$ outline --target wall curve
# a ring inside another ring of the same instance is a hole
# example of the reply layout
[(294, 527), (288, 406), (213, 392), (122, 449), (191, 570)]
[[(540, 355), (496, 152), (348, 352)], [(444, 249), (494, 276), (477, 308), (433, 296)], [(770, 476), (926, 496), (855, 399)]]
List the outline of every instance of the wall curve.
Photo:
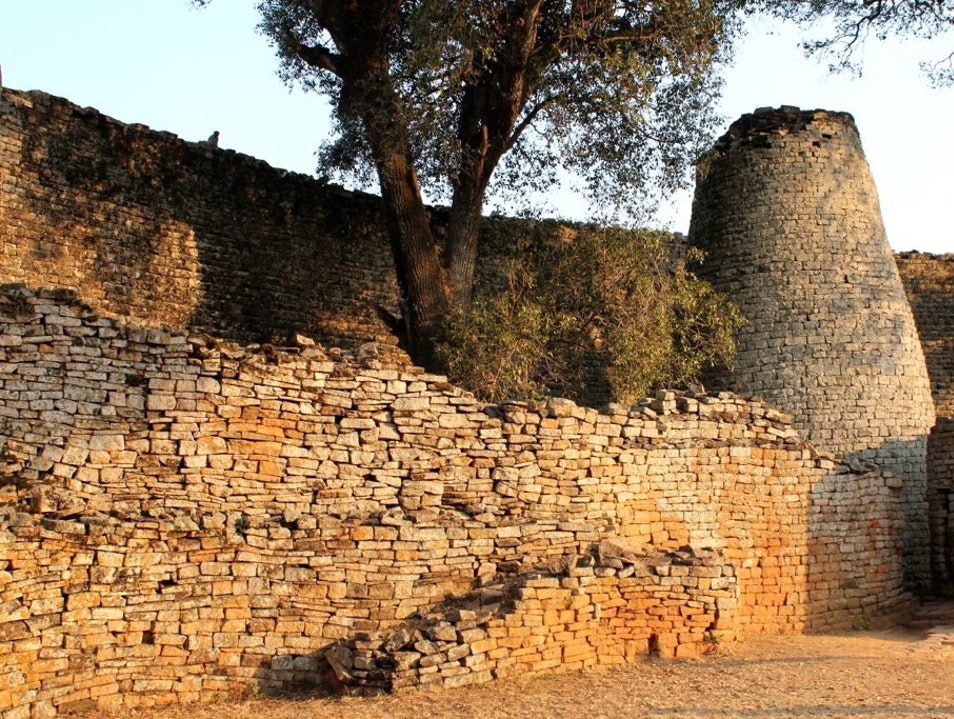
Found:
[(898, 266), (918, 328), (927, 363), (938, 418), (928, 442), (928, 498), (931, 547), (932, 584), (935, 591), (946, 596), (954, 596), (954, 254), (937, 256), (909, 251), (897, 257)]

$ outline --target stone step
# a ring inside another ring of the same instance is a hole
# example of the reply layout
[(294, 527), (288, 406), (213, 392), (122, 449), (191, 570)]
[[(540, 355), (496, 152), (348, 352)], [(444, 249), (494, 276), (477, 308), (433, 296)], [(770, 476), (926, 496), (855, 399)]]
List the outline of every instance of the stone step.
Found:
[(929, 629), (941, 626), (954, 626), (954, 600), (925, 602), (913, 612), (911, 617), (904, 625), (910, 628), (915, 629)]

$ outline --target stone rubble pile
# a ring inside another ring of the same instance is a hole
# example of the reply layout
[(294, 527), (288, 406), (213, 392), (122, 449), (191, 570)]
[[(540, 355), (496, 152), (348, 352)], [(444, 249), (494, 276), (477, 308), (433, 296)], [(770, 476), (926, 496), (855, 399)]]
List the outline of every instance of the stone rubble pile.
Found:
[(717, 642), (734, 638), (733, 632), (719, 629), (719, 616), (731, 616), (737, 609), (737, 586), (733, 567), (713, 550), (694, 551), (690, 548), (639, 555), (605, 539), (583, 556), (570, 555), (542, 571), (494, 583), (442, 605), (382, 636), (365, 635), (333, 647), (325, 656), (339, 680), (345, 685), (393, 691), (435, 685), (446, 687), (485, 682), (515, 674), (576, 669), (601, 663), (617, 663), (647, 656), (689, 657), (705, 650)]

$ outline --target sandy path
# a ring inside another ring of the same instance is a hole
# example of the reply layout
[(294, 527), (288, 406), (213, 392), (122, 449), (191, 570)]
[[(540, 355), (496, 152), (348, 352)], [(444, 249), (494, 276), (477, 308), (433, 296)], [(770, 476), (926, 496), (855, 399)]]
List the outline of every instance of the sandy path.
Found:
[[(781, 637), (750, 640), (699, 661), (648, 661), (635, 665), (511, 680), (490, 685), (400, 696), (319, 698), (292, 700), (261, 699), (230, 704), (181, 707), (125, 713), (146, 719), (391, 719), (465, 719), (473, 717), (572, 719), (628, 719), (677, 717), (767, 719), (777, 717), (954, 717), (954, 626), (950, 633), (918, 634), (899, 630), (838, 635)], [(108, 715), (87, 715), (99, 719)]]

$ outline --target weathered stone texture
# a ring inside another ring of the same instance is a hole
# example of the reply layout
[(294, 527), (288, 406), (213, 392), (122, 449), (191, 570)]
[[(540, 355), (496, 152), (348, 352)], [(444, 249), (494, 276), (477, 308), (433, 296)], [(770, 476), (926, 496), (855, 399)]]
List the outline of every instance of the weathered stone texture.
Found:
[(950, 596), (954, 593), (954, 417), (940, 417), (930, 436), (928, 446), (928, 499), (931, 546), (931, 563), (933, 588), (939, 595)]
[(211, 699), (249, 690), (318, 682), (324, 670), (358, 686), (458, 685), (512, 673), (619, 660), (652, 651), (676, 657), (705, 649), (707, 638), (849, 627), (902, 612), (900, 487), (894, 478), (860, 462), (842, 463), (807, 446), (778, 409), (725, 394), (693, 396), (665, 392), (632, 408), (613, 406), (603, 413), (560, 400), (487, 406), (421, 369), (379, 360), (368, 346), (358, 356), (314, 347), (253, 351), (201, 337), (109, 321), (65, 292), (7, 287), (0, 293), (0, 651), (0, 708), (12, 719), (93, 703), (116, 707)]
[[(348, 191), (275, 169), (253, 158), (118, 121), (41, 92), (23, 92), (6, 88), (0, 101), (0, 282), (76, 289), (83, 300), (106, 315), (152, 327), (193, 328), (241, 342), (286, 338), (299, 331), (331, 346), (354, 347), (366, 340), (395, 341), (378, 318), (377, 307), (396, 312), (397, 291), (378, 198)], [(853, 273), (864, 287), (883, 280), (888, 270), (869, 271), (888, 250), (854, 256), (855, 240), (816, 254), (799, 254), (788, 240), (797, 221), (814, 216), (805, 187), (779, 200), (787, 208), (777, 219), (787, 227), (757, 267), (777, 269), (781, 283), (766, 283), (766, 289), (783, 297), (788, 288), (810, 287), (828, 255), (837, 261), (826, 267), (838, 283)], [(947, 321), (938, 324), (927, 352), (935, 387), (950, 388), (954, 371), (949, 362), (953, 330)], [(734, 221), (731, 198), (766, 184), (771, 176), (750, 168), (744, 189), (736, 182), (726, 192), (731, 202), (712, 212), (722, 223)], [(784, 194), (821, 166), (816, 162), (795, 172), (772, 191)], [(816, 147), (811, 137), (796, 135), (785, 140), (795, 158), (800, 136), (818, 161), (829, 140)], [(925, 305), (932, 305), (936, 286), (920, 280), (908, 283), (908, 293), (925, 291)], [(828, 203), (834, 214), (849, 208), (855, 197), (833, 195)], [(488, 232), (482, 262), (499, 251), (501, 239)], [(777, 381), (792, 379), (791, 395), (800, 394), (797, 369), (788, 368)], [(872, 185), (858, 195), (867, 208), (877, 204)], [(850, 229), (860, 238), (870, 229), (856, 217)], [(792, 333), (787, 351), (805, 347), (806, 340)], [(751, 261), (754, 255), (733, 253), (726, 264)], [(864, 159), (855, 158), (840, 171), (845, 178)], [(841, 189), (857, 189), (866, 183), (855, 177)], [(841, 297), (842, 309), (865, 299)], [(857, 326), (846, 319), (843, 329), (853, 337)], [(879, 329), (891, 330), (890, 316)], [(883, 233), (878, 219), (872, 231)]]
[(720, 628), (720, 617), (736, 611), (737, 584), (734, 567), (713, 550), (662, 552), (637, 555), (608, 542), (593, 545), (592, 552), (569, 563), (565, 560), (534, 574), (474, 591), (452, 608), (441, 606), (419, 619), (371, 641), (362, 639), (341, 643), (330, 651), (333, 669), (341, 681), (393, 691), (436, 684), (455, 687), (528, 672), (581, 669), (590, 665), (619, 663), (650, 655), (666, 657), (692, 657), (735, 633)]
[[(286, 342), (298, 332), (330, 346), (353, 349), (369, 339), (394, 346), (397, 340), (381, 319), (380, 309), (399, 315), (397, 286), (379, 198), (276, 169), (250, 157), (119, 121), (44, 93), (4, 90), (0, 108), (0, 282), (75, 289), (85, 302), (107, 316), (130, 319), (143, 326), (198, 330), (237, 342)], [(513, 254), (526, 223), (505, 218), (486, 218), (478, 263), (486, 268)], [(585, 369), (590, 403), (606, 403), (609, 391), (605, 367), (595, 358)], [(566, 242), (566, 226), (541, 222), (531, 233), (542, 241)], [(430, 213), (438, 240), (445, 229), (446, 213), (434, 208)]]
[(700, 163), (689, 241), (707, 251), (704, 275), (739, 304), (749, 323), (742, 329), (734, 369), (717, 379), (715, 386), (760, 396), (792, 413), (796, 427), (815, 445), (846, 457), (873, 461), (903, 479), (907, 519), (907, 578), (912, 587), (925, 588), (929, 582), (926, 490), (926, 440), (934, 421), (930, 384), (914, 321), (884, 232), (876, 191), (850, 114), (780, 108), (741, 117)]
[[(712, 253), (729, 291), (752, 313), (739, 362), (745, 387), (787, 407), (817, 446), (848, 455), (839, 461), (802, 442), (787, 416), (763, 403), (731, 396), (661, 393), (653, 400), (600, 413), (563, 400), (487, 406), (366, 339), (391, 341), (374, 308), (395, 309), (395, 285), (377, 199), (274, 170), (253, 159), (118, 122), (44, 94), (5, 90), (0, 101), (0, 281), (73, 288), (78, 293), (5, 287), (0, 295), (0, 654), (0, 712), (14, 719), (92, 703), (117, 707), (197, 700), (326, 680), (389, 689), (479, 682), (510, 673), (620, 661), (647, 652), (679, 657), (706, 649), (707, 640), (744, 634), (846, 628), (901, 611), (901, 494), (907, 498), (912, 583), (922, 583), (928, 559), (923, 440), (931, 419), (923, 367), (877, 215), (876, 200), (853, 129), (843, 115), (789, 111), (748, 118), (719, 144), (692, 225), (727, 229)], [(946, 265), (915, 258), (901, 264), (926, 346), (938, 405), (944, 408), (951, 378), (948, 314), (940, 313)], [(952, 425), (941, 422), (931, 438), (930, 524), (936, 577), (952, 576)], [(303, 334), (356, 350), (240, 348), (200, 333), (247, 342)]]
[(936, 413), (940, 417), (954, 417), (954, 255), (934, 255), (912, 252), (899, 254), (896, 259), (901, 278), (916, 322), (931, 381)]

